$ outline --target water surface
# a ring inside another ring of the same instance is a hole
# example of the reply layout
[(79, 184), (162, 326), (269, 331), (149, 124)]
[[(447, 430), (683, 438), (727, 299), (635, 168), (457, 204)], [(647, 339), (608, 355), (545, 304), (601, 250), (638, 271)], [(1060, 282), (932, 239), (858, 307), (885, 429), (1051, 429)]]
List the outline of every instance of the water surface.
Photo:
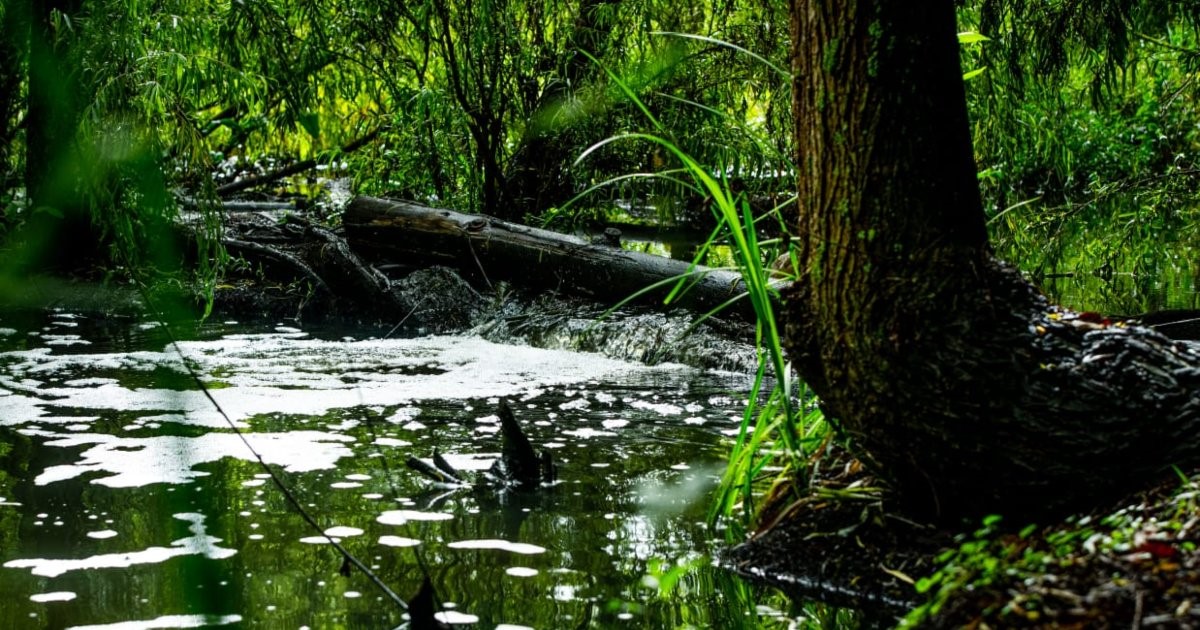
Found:
[[(746, 588), (709, 565), (717, 535), (703, 525), (705, 509), (742, 412), (748, 377), (671, 365), (650, 367), (584, 354), (491, 343), (470, 337), (372, 338), (369, 331), (307, 331), (285, 326), (214, 325), (181, 344), (182, 358), (151, 323), (59, 312), (39, 317), (0, 316), (0, 450), (0, 581), (0, 627), (312, 627), (394, 627), (404, 622), (403, 613), (361, 574), (341, 575), (342, 562), (324, 535), (335, 537), (403, 597), (413, 596), (426, 573), (436, 588), (443, 621), (490, 627), (727, 627), (765, 621), (779, 614), (764, 607), (755, 620), (729, 594)], [(402, 465), (407, 456), (430, 457), (435, 448), (462, 470), (483, 470), (498, 456), (498, 399), (508, 398), (534, 441), (552, 452), (559, 467), (559, 483), (532, 493), (435, 488)], [(325, 532), (313, 530), (291, 509), (256, 457), (255, 452), (291, 487)], [(251, 446), (247, 446), (185, 374), (183, 361), (189, 361)], [(683, 576), (667, 598), (658, 587)]]

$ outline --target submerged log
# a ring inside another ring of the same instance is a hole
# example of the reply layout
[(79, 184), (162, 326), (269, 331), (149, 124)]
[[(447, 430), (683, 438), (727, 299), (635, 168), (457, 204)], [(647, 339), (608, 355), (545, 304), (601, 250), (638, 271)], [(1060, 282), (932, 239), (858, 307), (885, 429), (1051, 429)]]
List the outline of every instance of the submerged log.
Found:
[[(746, 292), (738, 272), (715, 269), (595, 243), (575, 237), (485, 217), (426, 207), (411, 203), (359, 196), (346, 207), (343, 221), (350, 246), (367, 257), (424, 265), (447, 265), (488, 284), (498, 280), (513, 281), (526, 286), (560, 291), (612, 304), (658, 283), (658, 287), (639, 296), (639, 302), (661, 304), (674, 285), (672, 278), (689, 277), (690, 288), (676, 303), (705, 313)], [(730, 310), (745, 318), (754, 317), (748, 299), (737, 300)]]

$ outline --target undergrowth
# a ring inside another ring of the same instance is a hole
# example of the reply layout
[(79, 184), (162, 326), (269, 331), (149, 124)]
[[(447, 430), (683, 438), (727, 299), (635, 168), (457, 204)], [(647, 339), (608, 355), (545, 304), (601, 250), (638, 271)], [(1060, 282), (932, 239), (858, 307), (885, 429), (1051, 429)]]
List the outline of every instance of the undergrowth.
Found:
[(1200, 479), (1181, 476), (1181, 483), (1139, 496), (1137, 501), (1118, 509), (1071, 517), (1047, 527), (1029, 524), (1017, 529), (997, 515), (987, 516), (977, 530), (957, 536), (955, 545), (936, 556), (937, 570), (915, 582), (916, 590), (929, 599), (902, 619), (899, 628), (917, 628), (933, 622), (937, 627), (989, 625), (995, 627), (1066, 625), (1070, 628), (1128, 622), (1128, 617), (1153, 619), (1170, 624), (1188, 617), (1194, 592), (1186, 586), (1194, 582), (1192, 562), (1198, 545), (1194, 539), (1200, 496)]

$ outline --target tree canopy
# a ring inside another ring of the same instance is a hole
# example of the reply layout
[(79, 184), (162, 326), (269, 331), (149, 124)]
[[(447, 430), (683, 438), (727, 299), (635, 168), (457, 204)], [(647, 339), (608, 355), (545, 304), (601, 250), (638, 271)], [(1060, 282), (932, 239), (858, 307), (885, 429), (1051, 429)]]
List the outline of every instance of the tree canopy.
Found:
[[(0, 80), (0, 157), (4, 173), (5, 224), (12, 227), (36, 213), (42, 188), (29, 171), (51, 171), (79, 193), (76, 200), (125, 251), (136, 251), (136, 215), (168, 216), (179, 197), (204, 198), (231, 179), (307, 160), (354, 178), (354, 189), (515, 219), (542, 217), (596, 183), (630, 173), (667, 171), (675, 166), (669, 157), (644, 144), (615, 142), (579, 165), (573, 162), (586, 148), (620, 131), (650, 128), (628, 95), (637, 95), (679, 147), (713, 169), (764, 191), (785, 192), (790, 171), (789, 85), (772, 67), (789, 66), (785, 10), (769, 2), (722, 2), (686, 10), (656, 0), (507, 2), (320, 3), (301, 0), (264, 3), (167, 2), (151, 4), (80, 0), (51, 3), (7, 3), (3, 8)], [(997, 244), (1036, 268), (1152, 266), (1159, 255), (1136, 256), (1086, 243), (1170, 240), (1191, 217), (1181, 206), (1196, 193), (1191, 154), (1195, 85), (1187, 78), (1197, 58), (1195, 4), (1111, 0), (1100, 3), (977, 0), (960, 4), (958, 29), (983, 35), (964, 47), (964, 70), (983, 70), (967, 84), (978, 162)], [(705, 205), (680, 202), (690, 194), (665, 178), (640, 178), (595, 190), (577, 208), (586, 209), (613, 198), (651, 200), (666, 221), (706, 217)], [(1135, 196), (1155, 220), (1135, 234), (1103, 219), (1123, 212)], [(1037, 252), (1033, 243), (1048, 240), (1061, 246)], [(68, 156), (51, 167), (42, 152)]]

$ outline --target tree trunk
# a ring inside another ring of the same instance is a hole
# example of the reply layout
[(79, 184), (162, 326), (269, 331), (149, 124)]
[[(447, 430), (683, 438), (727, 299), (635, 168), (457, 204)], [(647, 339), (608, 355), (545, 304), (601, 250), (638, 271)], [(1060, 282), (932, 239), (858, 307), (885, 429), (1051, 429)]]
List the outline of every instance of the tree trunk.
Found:
[(975, 175), (956, 38), (953, 0), (911, 3), (882, 0), (792, 0), (794, 99), (798, 163), (800, 264), (808, 273), (787, 291), (788, 349), (801, 375), (822, 398), (827, 414), (850, 439), (855, 452), (888, 482), (910, 510), (944, 517), (1001, 511), (1031, 513), (1074, 507), (1146, 483), (1176, 466), (1195, 464), (1200, 359), (1196, 353), (1147, 329), (1109, 324), (1053, 307), (1013, 269), (991, 258)]
[[(605, 6), (616, 4), (621, 0), (584, 0), (579, 7), (571, 31), (572, 46), (561, 64), (561, 75), (537, 95), (529, 112), (523, 134), (507, 165), (502, 204), (513, 209), (509, 218), (519, 219), (525, 216), (541, 216), (547, 209), (565, 204), (576, 193), (569, 172), (570, 166), (580, 150), (578, 140), (570, 136), (580, 128), (578, 123), (548, 123), (556, 119), (555, 109), (564, 107), (566, 99), (583, 85), (597, 67), (585, 53), (597, 58), (614, 25), (614, 21), (602, 18)], [(599, 138), (605, 135), (612, 117), (610, 111), (597, 114), (603, 119), (595, 135)], [(588, 120), (589, 125), (596, 126), (596, 120)]]

